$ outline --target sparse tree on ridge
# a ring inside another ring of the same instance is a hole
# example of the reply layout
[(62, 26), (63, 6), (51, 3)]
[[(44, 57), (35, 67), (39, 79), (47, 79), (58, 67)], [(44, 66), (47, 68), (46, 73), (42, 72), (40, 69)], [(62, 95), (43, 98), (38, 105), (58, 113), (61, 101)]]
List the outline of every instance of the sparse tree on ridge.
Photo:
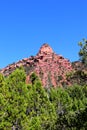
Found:
[(79, 53), (80, 59), (82, 62), (83, 63), (87, 66), (87, 40), (85, 39), (84, 38), (82, 42), (79, 42), (80, 49)]

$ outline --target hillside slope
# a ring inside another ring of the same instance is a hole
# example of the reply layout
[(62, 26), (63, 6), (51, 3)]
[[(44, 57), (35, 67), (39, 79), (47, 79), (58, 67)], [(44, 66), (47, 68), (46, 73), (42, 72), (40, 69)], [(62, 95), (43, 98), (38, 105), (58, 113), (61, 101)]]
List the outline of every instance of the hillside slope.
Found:
[(23, 66), (25, 68), (27, 76), (26, 78), (26, 82), (29, 83), (30, 83), (30, 74), (31, 76), (32, 72), (34, 72), (38, 75), (41, 80), (44, 87), (48, 88), (50, 86), (55, 86), (53, 87), (59, 86), (70, 85), (70, 82), (66, 80), (66, 74), (72, 71), (73, 70), (72, 68), (72, 64), (68, 61), (70, 60), (66, 59), (62, 56), (55, 53), (49, 45), (45, 43), (45, 44), (42, 45), (39, 51), (36, 56), (32, 56), (28, 58), (25, 58), (15, 63), (9, 65), (1, 70), (0, 72), (6, 76), (7, 76), (15, 70), (15, 69), (21, 67), (19, 66)]

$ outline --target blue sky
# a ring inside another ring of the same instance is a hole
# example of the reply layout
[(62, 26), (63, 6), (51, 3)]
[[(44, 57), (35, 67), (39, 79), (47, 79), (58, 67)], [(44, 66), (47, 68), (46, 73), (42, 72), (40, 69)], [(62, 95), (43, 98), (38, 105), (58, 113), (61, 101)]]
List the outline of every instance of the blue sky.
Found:
[(43, 43), (49, 43), (49, 44), (57, 54), (60, 54), (72, 61), (78, 60), (78, 52), (80, 48), (78, 46), (78, 42), (87, 37), (87, 0), (1, 0), (0, 3), (0, 68), (2, 68), (13, 62), (15, 62), (26, 57), (28, 57), (32, 55), (36, 55), (39, 49)]

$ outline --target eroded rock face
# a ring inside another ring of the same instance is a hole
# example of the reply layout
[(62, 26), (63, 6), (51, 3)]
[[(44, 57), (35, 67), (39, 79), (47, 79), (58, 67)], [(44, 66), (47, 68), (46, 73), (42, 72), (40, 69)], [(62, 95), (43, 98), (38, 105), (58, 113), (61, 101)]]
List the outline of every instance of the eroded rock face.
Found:
[(41, 55), (42, 53), (42, 55), (46, 54), (50, 54), (54, 52), (53, 51), (51, 47), (46, 43), (44, 43), (40, 49), (37, 55)]
[(28, 58), (23, 59), (19, 61), (16, 63), (14, 63), (1, 70), (1, 74), (2, 73), (6, 76), (7, 76), (14, 70), (17, 68), (21, 67), (19, 66), (24, 66), (25, 69), (27, 74), (26, 81), (28, 83), (30, 83), (30, 76), (32, 72), (34, 72), (38, 75), (41, 80), (44, 87), (48, 88), (52, 86), (56, 87), (57, 86), (61, 86), (70, 85), (69, 81), (66, 80), (66, 73), (70, 72), (71, 70), (72, 72), (72, 66), (68, 59), (65, 59), (63, 56), (55, 54), (52, 49), (49, 45), (45, 43), (46, 44), (43, 44), (38, 53), (36, 56), (32, 56)]

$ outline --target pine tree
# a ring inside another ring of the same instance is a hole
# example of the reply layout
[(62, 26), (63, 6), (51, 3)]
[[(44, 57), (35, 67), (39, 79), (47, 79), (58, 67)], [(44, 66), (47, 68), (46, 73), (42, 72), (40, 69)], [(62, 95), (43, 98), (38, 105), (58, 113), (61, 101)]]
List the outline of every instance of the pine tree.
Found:
[(79, 42), (79, 46), (81, 47), (79, 53), (80, 59), (82, 62), (83, 63), (86, 65), (87, 68), (87, 40), (85, 39), (84, 38), (82, 42)]
[[(31, 119), (31, 122), (32, 124), (33, 120), (36, 120), (38, 124), (39, 123), (38, 127), (41, 127), (42, 130), (47, 130), (45, 129), (49, 130), (54, 129), (55, 125), (56, 115), (55, 110), (53, 105), (49, 100), (49, 98), (46, 92), (45, 93), (45, 89), (41, 86), (41, 82), (39, 81), (38, 81), (30, 88), (29, 95), (29, 99), (28, 103), (29, 103), (27, 110), (27, 116), (28, 114), (30, 121)], [(33, 122), (32, 127), (35, 125), (36, 125), (36, 121), (35, 124)], [(39, 130), (38, 128), (37, 130)]]
[(6, 83), (5, 88), (7, 88), (6, 98), (8, 105), (7, 104), (6, 109), (7, 117), (5, 119), (8, 123), (10, 128), (7, 127), (9, 126), (4, 126), (4, 130), (5, 129), (7, 130), (7, 128), (10, 130), (10, 129), (15, 130), (21, 130), (22, 128), (22, 121), (26, 119), (27, 118), (26, 115), (26, 110), (28, 103), (28, 89), (26, 83), (25, 85), (25, 80), (26, 76), (24, 70), (22, 69), (18, 69), (16, 70), (10, 75), (6, 78)]

